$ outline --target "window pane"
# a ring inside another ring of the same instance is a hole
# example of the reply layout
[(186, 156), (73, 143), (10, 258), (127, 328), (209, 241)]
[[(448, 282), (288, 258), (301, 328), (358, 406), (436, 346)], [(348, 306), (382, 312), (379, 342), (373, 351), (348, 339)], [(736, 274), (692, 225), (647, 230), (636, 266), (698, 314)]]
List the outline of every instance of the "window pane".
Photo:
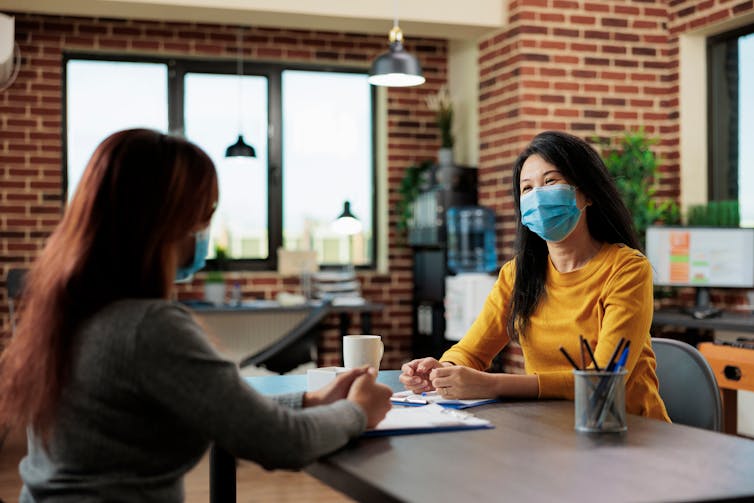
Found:
[[(215, 257), (215, 245), (224, 248), (230, 259), (267, 259), (269, 252), (268, 239), (267, 182), (268, 165), (267, 136), (268, 84), (267, 77), (187, 73), (185, 79), (184, 119), (186, 137), (201, 146), (209, 155), (216, 165), (219, 181), (219, 203), (211, 224), (211, 235), (210, 258)], [(225, 150), (238, 139), (239, 132), (243, 134), (244, 141), (254, 147), (257, 158), (225, 158)]]
[(151, 128), (164, 132), (168, 131), (167, 67), (163, 64), (83, 60), (69, 60), (66, 67), (67, 161), (68, 198), (73, 194), (89, 159), (97, 145), (108, 135), (119, 130), (135, 127)]
[[(350, 262), (357, 264), (372, 264), (373, 216), (373, 196), (372, 107), (370, 87), (364, 74), (299, 71), (287, 70), (282, 75), (283, 141), (283, 235), (285, 248), (293, 250), (315, 249), (320, 262), (328, 264), (344, 264)], [(339, 235), (330, 227), (333, 220), (342, 213), (345, 201), (350, 201), (352, 213), (361, 221), (363, 231), (351, 237)]]
[(754, 33), (738, 38), (738, 51), (739, 79), (738, 88), (739, 96), (738, 111), (739, 125), (738, 130), (739, 136), (738, 140), (739, 198), (739, 204), (741, 216), (741, 226), (754, 227), (754, 200), (751, 196), (754, 192), (754, 39)]

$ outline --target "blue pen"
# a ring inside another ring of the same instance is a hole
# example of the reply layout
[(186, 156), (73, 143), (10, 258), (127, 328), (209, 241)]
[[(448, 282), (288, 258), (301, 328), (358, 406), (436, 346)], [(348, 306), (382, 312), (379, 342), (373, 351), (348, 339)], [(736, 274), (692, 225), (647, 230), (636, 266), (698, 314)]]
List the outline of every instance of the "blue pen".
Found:
[[(610, 380), (601, 382), (610, 382), (608, 389), (603, 391), (601, 398), (603, 400), (601, 405), (598, 410), (599, 410), (597, 421), (597, 428), (601, 428), (607, 413), (608, 407), (608, 402), (611, 409), (614, 407), (610, 398), (613, 394), (613, 390), (616, 385), (616, 379), (608, 379)], [(612, 372), (619, 373), (625, 365), (628, 356), (630, 341), (627, 341), (619, 359), (612, 371)], [(615, 411), (612, 412), (615, 416)]]
[(615, 372), (619, 372), (625, 365), (628, 356), (630, 341), (628, 341), (614, 369)]

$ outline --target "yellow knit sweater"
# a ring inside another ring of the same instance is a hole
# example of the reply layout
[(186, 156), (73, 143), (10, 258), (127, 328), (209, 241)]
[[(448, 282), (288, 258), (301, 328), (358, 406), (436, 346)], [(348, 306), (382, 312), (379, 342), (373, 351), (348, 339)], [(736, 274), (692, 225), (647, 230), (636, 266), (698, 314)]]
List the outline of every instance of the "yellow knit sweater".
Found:
[[(653, 314), (652, 269), (647, 259), (638, 251), (620, 244), (603, 244), (597, 255), (583, 268), (567, 273), (559, 273), (548, 260), (546, 292), (529, 321), (527, 331), (520, 339), (527, 374), (538, 375), (539, 398), (557, 398), (574, 399), (574, 381), (572, 368), (558, 349), (562, 345), (576, 361), (580, 361), (579, 334), (583, 334), (593, 347), (597, 364), (604, 368), (621, 337), (631, 340), (630, 351), (626, 366), (629, 373), (626, 384), (626, 412), (670, 421), (658, 390), (658, 382), (655, 371), (656, 365), (649, 332)], [(515, 276), (515, 261), (509, 261), (504, 266), (478, 317), (462, 340), (445, 352), (440, 360), (481, 370), (488, 368), (492, 359), (509, 341), (506, 328), (508, 308)]]

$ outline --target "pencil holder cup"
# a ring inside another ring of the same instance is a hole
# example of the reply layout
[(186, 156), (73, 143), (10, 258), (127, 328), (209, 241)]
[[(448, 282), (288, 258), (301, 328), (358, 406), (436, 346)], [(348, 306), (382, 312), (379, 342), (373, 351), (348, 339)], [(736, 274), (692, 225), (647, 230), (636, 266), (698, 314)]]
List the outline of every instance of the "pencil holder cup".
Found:
[(575, 429), (584, 432), (626, 432), (625, 383), (626, 369), (615, 372), (574, 370), (574, 393)]

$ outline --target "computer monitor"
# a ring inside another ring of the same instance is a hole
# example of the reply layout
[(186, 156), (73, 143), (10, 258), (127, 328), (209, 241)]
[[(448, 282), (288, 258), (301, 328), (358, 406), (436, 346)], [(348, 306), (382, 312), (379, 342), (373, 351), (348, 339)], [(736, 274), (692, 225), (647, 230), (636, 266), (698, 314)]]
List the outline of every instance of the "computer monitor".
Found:
[(646, 254), (654, 270), (654, 284), (660, 286), (687, 286), (696, 287), (696, 305), (692, 313), (699, 318), (713, 315), (719, 311), (709, 305), (709, 288), (754, 288), (754, 228), (669, 227), (654, 226), (647, 228), (646, 239)]

